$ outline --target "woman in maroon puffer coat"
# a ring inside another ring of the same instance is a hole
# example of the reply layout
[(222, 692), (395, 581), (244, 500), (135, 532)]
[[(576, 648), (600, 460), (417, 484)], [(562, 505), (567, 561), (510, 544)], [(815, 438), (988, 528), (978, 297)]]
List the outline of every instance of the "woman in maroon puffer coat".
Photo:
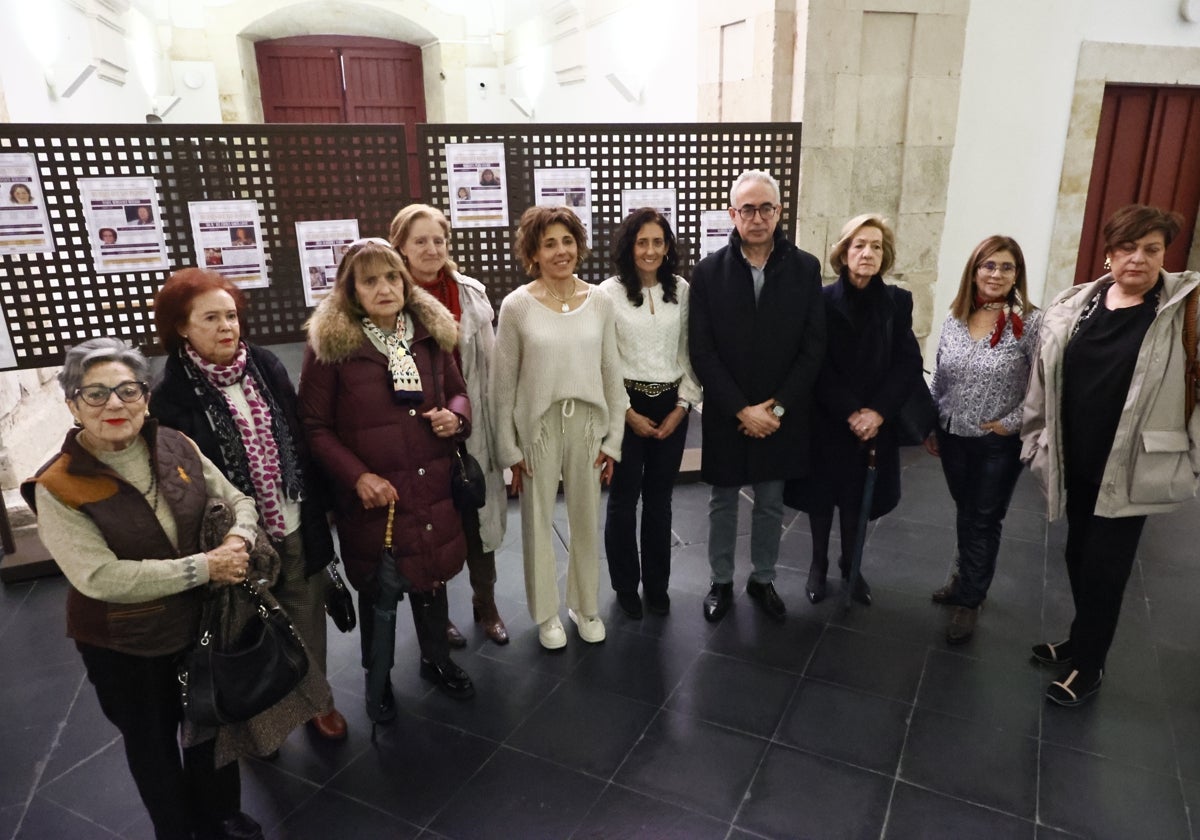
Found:
[[(393, 663), (396, 604), (408, 590), (421, 652), (420, 673), (453, 697), (464, 698), (474, 694), (469, 676), (450, 660), (446, 634), (448, 615), (445, 583), (462, 569), (467, 551), (459, 514), (450, 496), (450, 475), (456, 447), (469, 435), (471, 411), (464, 382), (451, 354), (457, 342), (457, 325), (448, 310), (413, 283), (398, 254), (382, 239), (364, 239), (351, 245), (339, 267), (334, 288), (310, 318), (299, 392), (300, 413), (313, 455), (334, 481), (336, 529), (350, 582), (359, 592), (363, 664), (367, 671), (367, 712), (373, 722), (384, 723), (396, 717), (389, 673)], [(389, 506), (394, 506), (393, 563), (381, 563)]]

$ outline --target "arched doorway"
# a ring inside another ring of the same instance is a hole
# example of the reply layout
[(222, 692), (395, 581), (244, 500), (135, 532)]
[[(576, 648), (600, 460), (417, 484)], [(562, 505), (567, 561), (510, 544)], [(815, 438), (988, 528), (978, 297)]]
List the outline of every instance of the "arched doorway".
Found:
[(256, 42), (255, 47), (264, 117), (266, 123), (379, 123), (404, 125), (408, 154), (410, 189), (418, 196), (420, 185), (416, 148), (416, 125), (426, 120), (422, 59), (419, 46), (378, 38), (339, 36), (303, 36)]

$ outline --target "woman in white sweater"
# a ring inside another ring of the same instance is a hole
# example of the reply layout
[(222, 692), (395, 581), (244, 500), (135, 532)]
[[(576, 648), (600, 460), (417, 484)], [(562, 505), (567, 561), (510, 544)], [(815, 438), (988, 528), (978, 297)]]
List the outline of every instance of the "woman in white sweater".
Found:
[[(620, 463), (614, 470), (605, 529), (605, 543), (611, 582), (621, 609), (632, 619), (642, 618), (642, 603), (637, 593), (640, 580), (648, 609), (659, 616), (669, 613), (669, 593), (672, 493), (682, 459), (690, 409), (702, 397), (688, 358), (688, 283), (674, 274), (679, 262), (675, 238), (668, 221), (653, 208), (640, 208), (627, 216), (615, 235), (611, 256), (619, 274), (604, 281), (600, 288), (612, 298), (616, 312), (617, 338), (625, 387), (630, 401)], [(639, 496), (642, 502), (639, 561), (637, 510)]]
[(533, 281), (511, 292), (501, 304), (490, 389), (494, 409), (497, 461), (511, 467), (513, 487), (521, 499), (523, 553), (527, 600), (542, 646), (553, 651), (566, 645), (566, 634), (560, 619), (553, 531), (553, 516), (560, 475), (566, 499), (569, 531), (567, 593), (568, 612), (584, 642), (603, 642), (606, 630), (598, 615), (599, 527), (600, 484), (610, 482), (614, 463), (620, 457), (627, 398), (623, 387), (612, 300), (574, 275), (577, 264), (587, 253), (585, 229), (572, 211), (564, 207), (532, 207), (521, 216), (513, 250)]

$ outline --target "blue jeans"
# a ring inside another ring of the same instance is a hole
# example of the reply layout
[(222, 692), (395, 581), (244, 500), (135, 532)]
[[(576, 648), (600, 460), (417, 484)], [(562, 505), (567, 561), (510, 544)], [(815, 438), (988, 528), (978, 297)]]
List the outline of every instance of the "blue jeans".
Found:
[[(751, 526), (751, 578), (760, 584), (774, 581), (782, 528), (784, 480), (753, 483), (754, 499)], [(709, 559), (713, 583), (723, 584), (732, 582), (734, 568), (740, 486), (724, 487), (712, 486), (709, 510)]]
[(1021, 441), (1018, 435), (1003, 436), (990, 433), (980, 437), (967, 437), (950, 434), (938, 428), (937, 435), (942, 467), (957, 513), (958, 582), (950, 603), (972, 608), (977, 607), (986, 596), (995, 572), (1002, 526), (1022, 466), (1020, 460)]

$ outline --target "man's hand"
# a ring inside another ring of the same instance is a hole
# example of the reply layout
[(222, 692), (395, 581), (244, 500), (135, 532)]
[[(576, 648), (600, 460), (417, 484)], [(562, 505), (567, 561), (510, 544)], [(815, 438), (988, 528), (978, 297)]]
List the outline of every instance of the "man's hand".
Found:
[(770, 409), (774, 404), (774, 400), (772, 399), (759, 404), (747, 406), (737, 413), (737, 418), (740, 422), (739, 429), (744, 434), (753, 438), (762, 439), (777, 431), (781, 424), (780, 419), (774, 416)]

